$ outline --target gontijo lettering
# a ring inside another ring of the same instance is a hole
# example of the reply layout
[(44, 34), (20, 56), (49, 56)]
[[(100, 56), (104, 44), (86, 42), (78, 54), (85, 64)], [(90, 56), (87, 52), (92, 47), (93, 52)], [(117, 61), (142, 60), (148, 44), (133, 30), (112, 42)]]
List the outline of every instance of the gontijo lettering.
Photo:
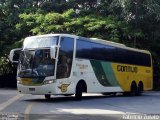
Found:
[(138, 71), (138, 67), (127, 66), (117, 65), (117, 71), (122, 72), (132, 72), (137, 73)]

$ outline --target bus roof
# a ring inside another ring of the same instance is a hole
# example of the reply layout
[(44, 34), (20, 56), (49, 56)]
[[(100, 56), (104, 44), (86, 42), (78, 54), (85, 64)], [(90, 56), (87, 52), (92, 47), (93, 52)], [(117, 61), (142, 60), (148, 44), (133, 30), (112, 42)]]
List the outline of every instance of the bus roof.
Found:
[(127, 46), (123, 44), (110, 41), (97, 38), (91, 38), (83, 37), (71, 34), (67, 34), (61, 33), (57, 34), (53, 33), (51, 34), (46, 34), (42, 35), (30, 36), (27, 38), (33, 37), (33, 38), (37, 37), (41, 37), (54, 36), (64, 36), (68, 37), (81, 38), (85, 40), (98, 43), (108, 45), (115, 47), (121, 48), (133, 51), (141, 52), (145, 53), (150, 54), (150, 52), (146, 50), (143, 50), (135, 48), (127, 47)]

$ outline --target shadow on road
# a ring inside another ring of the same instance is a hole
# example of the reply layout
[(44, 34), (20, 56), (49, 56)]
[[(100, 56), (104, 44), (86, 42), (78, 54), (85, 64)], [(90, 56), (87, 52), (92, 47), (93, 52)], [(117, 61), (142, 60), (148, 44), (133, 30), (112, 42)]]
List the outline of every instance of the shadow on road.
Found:
[[(75, 96), (51, 96), (51, 99), (40, 98), (36, 98), (26, 99), (23, 101), (34, 102), (46, 102), (49, 103), (47, 102), (53, 103), (51, 102), (55, 103), (68, 102), (75, 101), (79, 101), (75, 99)], [(115, 97), (113, 98), (128, 97), (132, 97), (132, 96), (120, 95), (101, 95), (97, 96), (84, 96), (82, 97), (82, 101), (92, 100), (99, 99), (100, 100), (101, 99), (107, 98), (111, 98)], [(141, 97), (139, 96), (134, 96), (135, 97)]]

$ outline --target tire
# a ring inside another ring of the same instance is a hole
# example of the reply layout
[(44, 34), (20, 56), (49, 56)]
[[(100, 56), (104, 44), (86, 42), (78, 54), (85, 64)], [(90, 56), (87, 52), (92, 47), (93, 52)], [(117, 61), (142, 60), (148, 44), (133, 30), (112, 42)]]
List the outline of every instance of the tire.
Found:
[(45, 94), (45, 99), (49, 99), (47, 100), (51, 99), (51, 95), (47, 94)]
[(76, 91), (75, 96), (76, 100), (81, 100), (82, 98), (83, 87), (81, 83), (78, 83), (76, 89)]
[(142, 95), (143, 88), (143, 84), (141, 83), (139, 83), (137, 90), (137, 95), (140, 96)]
[(133, 96), (137, 96), (137, 93), (138, 89), (136, 83), (132, 83), (131, 88), (130, 95)]

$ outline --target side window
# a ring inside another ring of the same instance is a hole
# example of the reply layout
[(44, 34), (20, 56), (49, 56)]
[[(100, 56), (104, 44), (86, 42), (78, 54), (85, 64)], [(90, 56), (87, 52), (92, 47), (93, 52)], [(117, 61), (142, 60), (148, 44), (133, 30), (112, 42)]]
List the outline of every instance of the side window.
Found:
[(148, 54), (138, 52), (134, 51), (127, 50), (119, 48), (117, 48), (116, 53), (116, 62), (120, 63), (129, 64), (136, 65), (147, 66), (151, 66), (151, 64), (150, 55)]
[(91, 49), (91, 43), (87, 41), (78, 39), (77, 42), (77, 43), (76, 47), (77, 45), (76, 50), (76, 57), (80, 58), (91, 59), (91, 51), (92, 47)]
[(63, 78), (68, 78), (70, 76), (72, 64), (73, 56), (74, 43), (74, 39), (69, 37), (62, 37), (60, 43), (60, 47), (58, 60), (57, 69), (57, 77), (58, 79)]
[(144, 54), (143, 60), (144, 58), (145, 62), (146, 60), (145, 65), (149, 67), (151, 66), (151, 59), (149, 54)]
[(136, 58), (137, 56), (137, 61), (135, 62), (139, 65), (146, 66), (150, 67), (151, 65), (151, 60), (149, 59), (151, 59), (149, 54), (141, 53), (137, 53)]
[(127, 59), (126, 56), (126, 52), (128, 51), (125, 50), (120, 48), (116, 48), (116, 55), (115, 53), (116, 58), (115, 62), (122, 63), (126, 63)]
[(104, 52), (105, 50), (104, 55), (104, 60), (109, 61), (115, 61), (115, 56), (116, 48), (111, 46), (107, 46), (109, 45), (105, 46), (105, 48)]
[(77, 40), (77, 50), (76, 57), (80, 58), (89, 59), (101, 60), (112, 61), (115, 59), (114, 56), (116, 48), (114, 47), (101, 44), (88, 41), (82, 40), (78, 39), (80, 40)]
[(104, 51), (103, 52), (103, 47), (99, 44), (95, 43), (91, 43), (92, 45), (92, 50), (91, 55), (92, 53), (91, 57), (92, 55), (92, 59), (99, 60), (101, 60), (103, 58), (102, 55)]

